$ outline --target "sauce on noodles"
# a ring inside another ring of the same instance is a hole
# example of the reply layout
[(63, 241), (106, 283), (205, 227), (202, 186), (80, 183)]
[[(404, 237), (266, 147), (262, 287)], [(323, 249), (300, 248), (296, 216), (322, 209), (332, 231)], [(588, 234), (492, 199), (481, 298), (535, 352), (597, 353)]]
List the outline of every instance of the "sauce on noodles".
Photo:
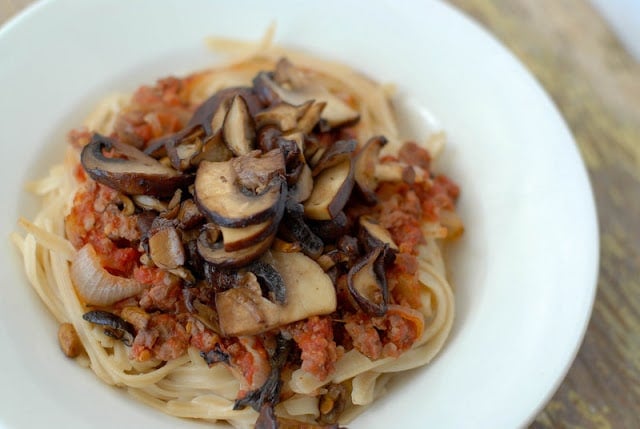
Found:
[[(33, 223), (22, 220), (28, 236), (15, 237), (33, 286), (65, 329), (60, 344), (69, 351), (73, 334), (85, 350), (73, 353), (107, 383), (122, 386), (141, 401), (176, 416), (227, 421), (238, 427), (278, 425), (285, 427), (334, 427), (348, 421), (384, 391), (384, 385), (394, 372), (426, 364), (439, 350), (447, 336), (453, 316), (453, 302), (440, 249), (441, 243), (459, 236), (463, 226), (454, 211), (460, 188), (445, 175), (432, 173), (432, 155), (424, 146), (400, 139), (386, 89), (354, 72), (301, 54), (286, 52), (291, 60), (277, 60), (284, 53), (276, 47), (231, 65), (182, 78), (170, 77), (138, 89), (128, 100), (120, 99), (99, 107), (86, 126), (72, 131), (66, 165), (46, 179), (43, 210)], [(224, 177), (237, 177), (240, 199), (260, 201), (277, 186), (285, 195), (264, 210), (238, 220), (225, 205), (208, 199), (210, 193), (226, 187)], [(313, 291), (314, 278), (330, 283), (330, 291)], [(322, 186), (333, 189), (328, 202), (313, 193)], [(134, 174), (119, 167), (123, 163), (145, 171)], [(152, 190), (147, 195), (130, 191), (143, 185)], [(224, 120), (216, 124), (216, 112), (224, 108)], [(200, 178), (210, 171), (228, 176)], [(215, 105), (218, 110), (202, 113), (206, 105)], [(221, 96), (240, 84), (244, 89)], [(305, 265), (296, 272), (285, 265)], [(231, 313), (222, 303), (237, 305)], [(365, 156), (373, 156), (374, 164), (364, 162)], [(341, 179), (339, 186), (324, 185)], [(236, 314), (247, 310), (244, 320)]]

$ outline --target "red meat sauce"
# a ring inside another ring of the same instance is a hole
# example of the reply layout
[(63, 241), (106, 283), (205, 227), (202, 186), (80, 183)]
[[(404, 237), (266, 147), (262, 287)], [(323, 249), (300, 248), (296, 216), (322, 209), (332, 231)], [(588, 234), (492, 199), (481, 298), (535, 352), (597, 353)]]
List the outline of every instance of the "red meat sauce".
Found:
[[(265, 345), (274, 339), (275, 332), (256, 337), (222, 338), (189, 312), (182, 293), (183, 281), (169, 272), (141, 264), (140, 232), (137, 227), (137, 215), (123, 215), (121, 198), (117, 191), (92, 181), (79, 166), (73, 173), (81, 184), (65, 222), (67, 237), (77, 249), (89, 242), (93, 245), (104, 268), (113, 274), (133, 278), (149, 287), (139, 296), (127, 299), (109, 309), (131, 323), (137, 331), (131, 350), (132, 359), (144, 361), (152, 358), (167, 361), (183, 356), (190, 345), (205, 353), (217, 348), (229, 356), (229, 366), (241, 381), (240, 397), (247, 391), (260, 387), (269, 374), (270, 366)], [(344, 352), (354, 348), (372, 359), (399, 355), (410, 348), (423, 331), (421, 316), (415, 310), (421, 307), (416, 246), (423, 241), (419, 223), (426, 221), (436, 221), (440, 210), (453, 210), (459, 188), (445, 176), (434, 176), (429, 180), (418, 183), (382, 183), (377, 190), (378, 202), (372, 212), (390, 232), (399, 249), (393, 266), (386, 273), (391, 297), (390, 310), (382, 317), (373, 317), (353, 308), (333, 315), (313, 317), (279, 328), (297, 343), (302, 369), (324, 380), (333, 372), (336, 362)], [(191, 77), (185, 80), (170, 78), (162, 80), (155, 87), (142, 87), (135, 93), (130, 108), (117, 120), (114, 138), (143, 148), (151, 139), (179, 130), (187, 121), (194, 109), (187, 101)], [(403, 161), (419, 167), (429, 174), (430, 155), (416, 144), (408, 144), (398, 156)], [(79, 149), (89, 141), (90, 134), (83, 129), (73, 131), (69, 137), (71, 145)]]

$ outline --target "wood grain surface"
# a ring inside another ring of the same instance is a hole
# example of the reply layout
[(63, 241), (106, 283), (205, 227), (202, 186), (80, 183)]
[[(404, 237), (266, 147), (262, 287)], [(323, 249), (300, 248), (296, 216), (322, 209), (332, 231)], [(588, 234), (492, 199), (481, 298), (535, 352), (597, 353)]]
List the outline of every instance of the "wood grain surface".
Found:
[[(554, 100), (571, 128), (589, 172), (597, 205), (601, 238), (600, 271), (597, 296), (591, 321), (582, 347), (566, 378), (552, 399), (532, 424), (530, 428), (640, 428), (640, 67), (623, 48), (603, 19), (586, 0), (447, 0), (479, 22), (505, 44), (534, 74)], [(32, 1), (30, 0), (0, 0), (0, 24)]]

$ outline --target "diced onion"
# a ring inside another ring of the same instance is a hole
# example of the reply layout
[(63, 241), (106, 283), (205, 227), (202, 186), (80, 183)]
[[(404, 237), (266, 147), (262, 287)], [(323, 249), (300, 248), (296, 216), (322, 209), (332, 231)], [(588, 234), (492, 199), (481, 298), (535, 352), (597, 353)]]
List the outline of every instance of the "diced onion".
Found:
[(121, 300), (135, 295), (145, 289), (145, 285), (135, 280), (117, 276), (111, 274), (101, 266), (100, 261), (96, 252), (92, 245), (88, 243), (79, 250), (74, 257), (71, 264), (71, 278), (78, 293), (85, 302), (90, 305), (107, 306)]

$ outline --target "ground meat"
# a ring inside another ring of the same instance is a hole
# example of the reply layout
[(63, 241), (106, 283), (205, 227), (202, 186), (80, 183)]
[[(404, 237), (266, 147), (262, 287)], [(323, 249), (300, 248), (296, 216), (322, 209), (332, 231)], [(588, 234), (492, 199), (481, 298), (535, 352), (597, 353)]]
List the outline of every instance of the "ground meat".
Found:
[(385, 183), (380, 186), (377, 192), (379, 200), (378, 207), (380, 224), (388, 230), (399, 248), (400, 252), (415, 254), (417, 253), (417, 246), (424, 240), (420, 226), (422, 219), (422, 208), (417, 195), (407, 184)]
[(401, 148), (398, 154), (399, 160), (408, 164), (409, 165), (417, 166), (421, 168), (426, 171), (428, 171), (430, 166), (431, 161), (431, 157), (428, 151), (418, 145), (414, 142), (406, 142)]
[(423, 317), (417, 310), (405, 309), (394, 304), (385, 315), (380, 317), (372, 317), (362, 313), (348, 314), (344, 316), (344, 329), (351, 338), (353, 347), (364, 355), (373, 360), (385, 357), (396, 357), (410, 348), (417, 339), (423, 326)]
[(182, 296), (179, 282), (172, 282), (174, 283), (156, 285), (144, 291), (141, 299), (140, 300), (140, 306), (147, 311), (154, 310), (169, 311), (174, 309)]
[(175, 316), (167, 314), (153, 314), (150, 319), (147, 328), (139, 331), (135, 337), (131, 352), (133, 358), (142, 361), (148, 360), (150, 358), (156, 358), (164, 361), (168, 361), (179, 357), (186, 353), (189, 344), (190, 338), (184, 326), (178, 323)]
[[(136, 227), (136, 216), (124, 216), (118, 207), (118, 193), (112, 189), (92, 181), (87, 181), (76, 193), (71, 211), (65, 218), (65, 234), (77, 250), (87, 243), (91, 243), (99, 256), (102, 266), (114, 275), (130, 275), (140, 255), (136, 248), (130, 247), (131, 243), (140, 239), (140, 234)], [(125, 247), (119, 247), (120, 243), (125, 243)]]
[(147, 311), (154, 310), (170, 311), (176, 309), (176, 305), (182, 300), (181, 285), (181, 280), (177, 277), (159, 268), (140, 266), (134, 270), (133, 277), (141, 283), (150, 285), (151, 287), (143, 292), (142, 296), (139, 302), (140, 306)]
[(417, 309), (421, 307), (420, 294), (420, 284), (418, 276), (418, 265), (417, 256), (405, 253), (398, 253), (392, 267), (387, 270), (387, 281), (389, 290), (394, 303)]
[(152, 139), (176, 132), (183, 128), (191, 116), (193, 109), (189, 102), (188, 95), (189, 85), (187, 81), (170, 77), (158, 81), (155, 86), (142, 86), (134, 94), (130, 104), (124, 112), (116, 119), (114, 135), (121, 141), (142, 148)]
[(458, 186), (446, 176), (442, 175), (438, 175), (433, 178), (431, 187), (419, 187), (415, 190), (422, 201), (422, 209), (426, 220), (431, 221), (437, 221), (441, 210), (453, 211), (455, 208), (455, 202), (459, 196), (460, 190)]
[(293, 324), (290, 328), (294, 340), (300, 349), (302, 362), (301, 368), (310, 373), (320, 380), (324, 380), (327, 376), (333, 372), (338, 356), (336, 348), (336, 344), (333, 340), (333, 331), (331, 319), (327, 317), (314, 316), (303, 321)]
[(197, 349), (201, 351), (206, 353), (210, 351), (215, 349), (216, 345), (220, 344), (220, 339), (219, 335), (207, 328), (201, 323), (197, 322), (192, 324), (192, 328), (190, 332), (191, 336), (190, 344)]
[(383, 346), (378, 331), (376, 330), (370, 317), (360, 313), (356, 314), (351, 314), (344, 317), (345, 323), (344, 328), (352, 339), (353, 347), (364, 355), (373, 360), (379, 359), (382, 355)]
[(385, 333), (387, 342), (384, 347), (384, 356), (390, 356), (397, 357), (404, 351), (410, 349), (417, 337), (415, 325), (396, 314), (388, 314), (385, 318), (387, 326)]

